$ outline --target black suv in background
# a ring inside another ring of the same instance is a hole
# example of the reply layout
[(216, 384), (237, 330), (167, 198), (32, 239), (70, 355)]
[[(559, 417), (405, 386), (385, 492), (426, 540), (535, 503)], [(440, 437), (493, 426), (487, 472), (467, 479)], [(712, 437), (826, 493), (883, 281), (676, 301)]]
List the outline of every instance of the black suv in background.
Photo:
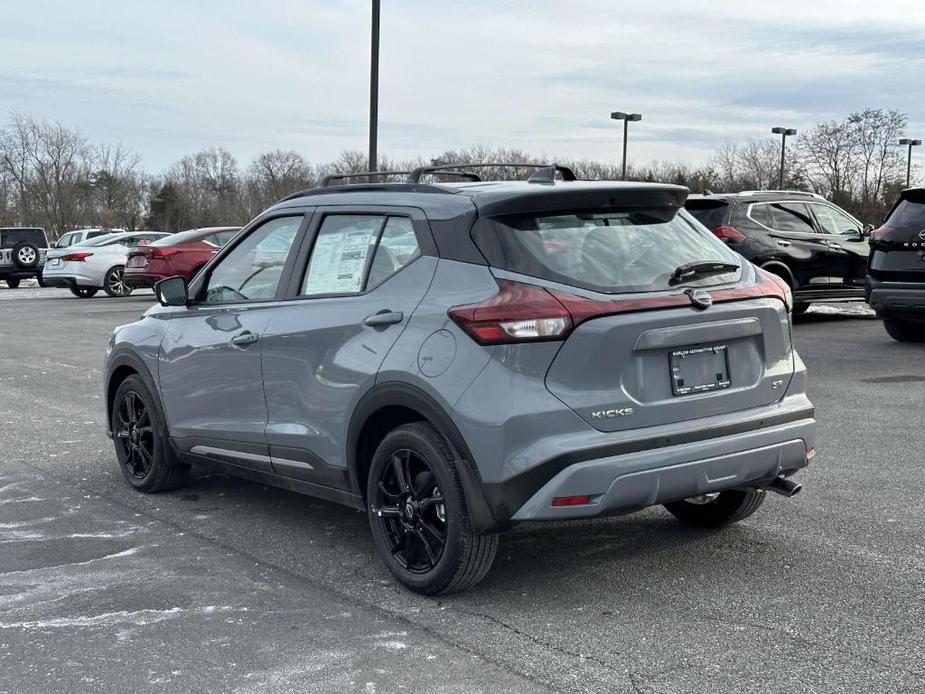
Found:
[(803, 313), (814, 301), (862, 301), (866, 297), (864, 292), (869, 248), (867, 241), (872, 226), (866, 226), (846, 212), (817, 194), (799, 191), (746, 191), (741, 193), (693, 195), (688, 198), (686, 208), (703, 224), (733, 249), (755, 264), (785, 279), (794, 293), (794, 313)]
[(903, 191), (882, 226), (871, 233), (870, 243), (871, 253), (866, 288), (868, 303), (883, 320), (887, 334), (899, 341), (925, 341), (925, 188), (911, 188)]
[(4, 280), (10, 288), (17, 288), (22, 278), (36, 277), (41, 285), (42, 281), (42, 272), (48, 247), (47, 235), (42, 227), (1, 227), (0, 232), (0, 279)]

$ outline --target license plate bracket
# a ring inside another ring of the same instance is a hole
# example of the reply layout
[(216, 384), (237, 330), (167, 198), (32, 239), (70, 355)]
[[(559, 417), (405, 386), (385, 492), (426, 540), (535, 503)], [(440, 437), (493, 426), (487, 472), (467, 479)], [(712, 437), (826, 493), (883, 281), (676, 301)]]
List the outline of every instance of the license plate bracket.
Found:
[(728, 358), (728, 350), (725, 344), (686, 348), (672, 351), (669, 355), (670, 376), (673, 396), (691, 395), (725, 389), (731, 386)]

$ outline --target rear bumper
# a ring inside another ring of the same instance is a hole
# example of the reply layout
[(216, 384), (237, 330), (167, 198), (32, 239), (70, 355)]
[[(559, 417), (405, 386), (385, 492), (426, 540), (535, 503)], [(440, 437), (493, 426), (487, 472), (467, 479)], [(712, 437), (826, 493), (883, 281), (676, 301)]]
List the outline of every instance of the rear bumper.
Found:
[(925, 321), (925, 283), (887, 282), (874, 279), (869, 277), (867, 281), (866, 296), (869, 304), (880, 316), (906, 318), (913, 320)]
[[(807, 450), (814, 447), (815, 423), (813, 407), (804, 396), (792, 396), (773, 408), (764, 408), (761, 417), (744, 417), (738, 422), (712, 426), (706, 420), (696, 429), (603, 447), (589, 451), (573, 451), (561, 461), (549, 461), (536, 469), (546, 471), (546, 477), (523, 497), (531, 482), (522, 475), (501, 483), (485, 485), (486, 498), (498, 518), (506, 516), (515, 521), (532, 520), (560, 520), (626, 513), (649, 506), (725, 489), (746, 486), (761, 486), (780, 474), (789, 475), (808, 464)], [(590, 495), (590, 503), (579, 506), (552, 507), (553, 497)]]
[(60, 276), (52, 276), (50, 277), (46, 276), (42, 278), (47, 287), (64, 288), (69, 288), (77, 286), (76, 280), (74, 277)]
[(127, 270), (123, 277), (125, 284), (133, 288), (149, 288), (153, 287), (155, 283), (166, 277), (166, 275), (137, 272)]

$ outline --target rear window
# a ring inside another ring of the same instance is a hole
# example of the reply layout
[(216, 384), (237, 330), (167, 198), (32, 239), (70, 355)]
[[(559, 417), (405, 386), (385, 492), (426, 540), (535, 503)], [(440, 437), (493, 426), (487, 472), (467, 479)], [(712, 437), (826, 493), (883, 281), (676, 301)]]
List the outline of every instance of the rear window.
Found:
[(167, 246), (197, 238), (203, 235), (202, 230), (198, 229), (191, 230), (174, 233), (152, 242), (151, 246)]
[(890, 215), (885, 225), (893, 227), (908, 227), (912, 226), (916, 227), (925, 228), (925, 192), (919, 200), (914, 199), (904, 198), (900, 202)]
[(728, 216), (729, 206), (727, 202), (716, 200), (695, 199), (693, 200), (689, 199), (685, 204), (685, 208), (701, 223), (709, 229), (714, 229), (725, 224)]
[[(719, 261), (741, 265), (742, 259), (685, 212), (667, 208), (631, 209), (589, 213), (581, 212), (546, 215), (510, 215), (483, 222), (474, 229), (476, 243), (493, 266), (560, 283), (606, 293), (655, 291), (669, 289), (671, 276), (680, 265), (702, 261)], [(733, 281), (738, 271), (700, 278), (685, 285), (701, 286)]]

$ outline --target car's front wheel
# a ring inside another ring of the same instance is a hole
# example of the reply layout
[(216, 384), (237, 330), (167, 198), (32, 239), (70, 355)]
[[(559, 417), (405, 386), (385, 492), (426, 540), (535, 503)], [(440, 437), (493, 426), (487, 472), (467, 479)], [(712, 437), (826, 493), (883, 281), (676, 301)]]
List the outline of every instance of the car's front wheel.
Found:
[(17, 278), (10, 277), (6, 279), (6, 283), (10, 289), (17, 289), (20, 285), (20, 280), (21, 279)]
[(121, 471), (130, 485), (142, 492), (153, 493), (169, 490), (186, 484), (190, 466), (177, 459), (168, 442), (166, 424), (158, 402), (140, 376), (128, 376), (119, 386), (112, 403), (111, 423), (116, 454)]
[(124, 297), (132, 294), (132, 288), (125, 283), (124, 276), (124, 267), (117, 266), (110, 269), (105, 275), (103, 287), (104, 291), (111, 297)]
[(73, 295), (80, 298), (89, 298), (97, 295), (98, 289), (94, 287), (81, 287), (73, 286), (69, 288)]
[(378, 553), (394, 576), (409, 589), (425, 595), (445, 594), (471, 587), (483, 579), (491, 567), (498, 547), (498, 534), (474, 534), (470, 528), (465, 498), (455, 459), (442, 435), (427, 423), (417, 422), (400, 426), (386, 436), (374, 454), (367, 482), (367, 497), (371, 529)]
[(665, 508), (681, 522), (695, 527), (712, 528), (743, 520), (753, 514), (762, 504), (766, 495), (765, 489), (729, 490), (703, 495), (665, 504)]
[(885, 318), (883, 321), (884, 327), (889, 336), (897, 341), (905, 341), (917, 342), (925, 340), (925, 324), (919, 324), (893, 319)]

